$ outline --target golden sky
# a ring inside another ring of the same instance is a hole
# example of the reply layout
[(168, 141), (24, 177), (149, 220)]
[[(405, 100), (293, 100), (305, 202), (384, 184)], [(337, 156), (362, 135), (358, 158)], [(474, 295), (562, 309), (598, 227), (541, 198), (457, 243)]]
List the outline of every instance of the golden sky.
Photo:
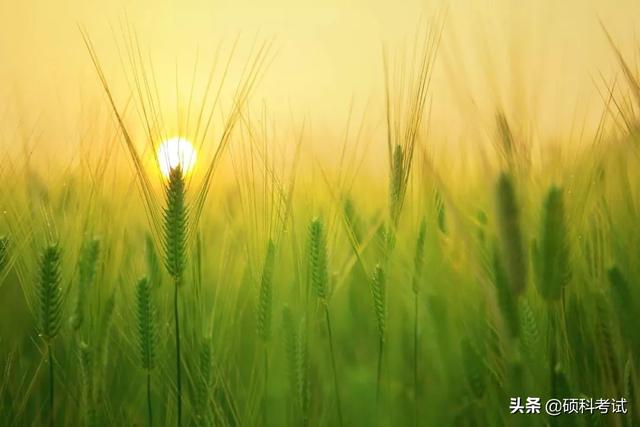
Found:
[(432, 86), (433, 118), (443, 139), (465, 138), (471, 122), (482, 122), (500, 106), (511, 114), (526, 117), (551, 133), (562, 130), (575, 117), (590, 117), (602, 107), (596, 87), (602, 75), (609, 80), (618, 71), (615, 59), (597, 20), (601, 19), (626, 53), (637, 52), (637, 32), (640, 3), (636, 0), (468, 0), (432, 1), (330, 0), (319, 1), (297, 0), (190, 0), (182, 1), (28, 0), (24, 1), (0, 0), (0, 123), (4, 124), (0, 142), (5, 145), (18, 128), (22, 134), (32, 129), (47, 136), (51, 144), (61, 144), (77, 133), (80, 120), (90, 111), (104, 107), (104, 100), (77, 26), (82, 26), (89, 34), (121, 104), (125, 103), (128, 92), (117, 47), (123, 41), (122, 23), (135, 28), (143, 48), (153, 60), (161, 92), (175, 93), (176, 77), (180, 87), (189, 87), (196, 55), (202, 63), (201, 77), (218, 42), (225, 41), (227, 46), (240, 34), (239, 62), (255, 38), (275, 37), (275, 56), (253, 99), (263, 103), (278, 118), (310, 119), (316, 128), (332, 128), (338, 133), (344, 125), (351, 99), (359, 109), (371, 100), (372, 117), (378, 117), (383, 84), (382, 45), (393, 51), (410, 42), (419, 26), (433, 22), (433, 16), (446, 6), (448, 11)]

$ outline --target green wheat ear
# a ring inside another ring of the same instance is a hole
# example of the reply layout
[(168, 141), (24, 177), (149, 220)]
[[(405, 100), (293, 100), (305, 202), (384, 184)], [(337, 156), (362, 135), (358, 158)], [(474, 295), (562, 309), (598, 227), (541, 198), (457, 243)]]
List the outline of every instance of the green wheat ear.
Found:
[(540, 343), (540, 334), (535, 314), (530, 305), (526, 299), (522, 299), (518, 307), (519, 319), (519, 323), (521, 334), (521, 342), (523, 347), (523, 351), (527, 360), (537, 363), (536, 355), (539, 349)]
[(138, 346), (140, 354), (141, 365), (146, 372), (147, 380), (147, 399), (148, 421), (149, 426), (153, 425), (151, 390), (151, 372), (155, 364), (155, 349), (157, 338), (157, 331), (155, 323), (155, 318), (156, 312), (151, 293), (151, 287), (147, 278), (143, 278), (138, 281), (136, 289), (136, 315), (138, 334)]
[(613, 384), (618, 384), (620, 376), (616, 350), (616, 344), (613, 331), (613, 323), (609, 312), (609, 308), (606, 302), (606, 295), (598, 295), (595, 300), (596, 330), (599, 346), (602, 350), (603, 354), (603, 366), (611, 380)]
[(309, 397), (309, 391), (307, 375), (307, 366), (306, 337), (305, 339), (306, 326), (303, 318), (297, 326), (291, 309), (285, 305), (282, 314), (283, 343), (286, 360), (286, 365), (290, 391), (291, 400), (295, 406), (295, 412), (303, 425), (307, 425), (307, 413)]
[(377, 264), (372, 277), (372, 293), (377, 324), (379, 337), (379, 341), (383, 342), (385, 338), (386, 324), (386, 280), (383, 268), (380, 264)]
[(176, 285), (182, 284), (182, 277), (186, 263), (187, 225), (187, 212), (185, 198), (185, 183), (183, 174), (180, 167), (176, 167), (170, 171), (169, 180), (165, 190), (166, 205), (164, 212), (164, 236), (165, 265), (169, 274), (173, 279)]
[(494, 283), (496, 290), (497, 303), (511, 337), (514, 338), (519, 335), (520, 326), (517, 301), (509, 284), (507, 274), (501, 260), (498, 250), (494, 248), (493, 262), (494, 272)]
[(607, 270), (608, 279), (611, 285), (611, 299), (618, 317), (621, 331), (621, 335), (634, 352), (640, 351), (640, 338), (637, 333), (633, 330), (632, 325), (638, 325), (640, 321), (640, 316), (638, 315), (633, 302), (633, 296), (630, 285), (620, 269), (616, 265)]
[(322, 222), (319, 218), (314, 218), (309, 225), (309, 267), (312, 287), (318, 298), (325, 302), (327, 301), (328, 273), (328, 267), (326, 243), (324, 233), (324, 228)]
[(150, 282), (145, 278), (143, 278), (138, 281), (136, 289), (136, 315), (138, 335), (138, 345), (141, 363), (143, 368), (148, 371), (152, 370), (155, 364), (155, 349), (157, 338), (157, 331), (155, 323), (155, 307), (152, 299)]
[(496, 189), (496, 207), (498, 223), (498, 233), (500, 241), (501, 256), (504, 261), (504, 265), (509, 286), (515, 296), (520, 295), (525, 290), (527, 273), (522, 234), (520, 222), (520, 214), (517, 202), (512, 178), (508, 175), (504, 173), (499, 177)]
[(533, 242), (532, 251), (532, 261), (536, 278), (536, 284), (539, 292), (546, 300), (557, 300), (562, 295), (562, 291), (570, 279), (571, 275), (570, 266), (568, 233), (565, 218), (562, 190), (554, 186), (548, 192), (543, 205), (542, 218), (539, 240)]
[(402, 146), (398, 143), (394, 148), (392, 155), (391, 175), (390, 184), (390, 215), (394, 224), (397, 224), (402, 205), (404, 178), (404, 167), (403, 162), (404, 156)]
[(199, 357), (200, 359), (200, 376), (197, 383), (196, 395), (197, 411), (197, 416), (200, 421), (200, 425), (212, 425), (211, 412), (209, 406), (209, 401), (213, 386), (213, 374), (212, 369), (213, 365), (212, 344), (210, 337), (202, 340)]
[(271, 334), (272, 302), (273, 296), (272, 283), (275, 255), (275, 246), (271, 238), (268, 243), (264, 261), (262, 273), (259, 299), (258, 304), (258, 320), (257, 325), (258, 333), (263, 342), (269, 341)]
[(61, 252), (57, 244), (46, 247), (41, 257), (39, 280), (37, 294), (39, 305), (39, 334), (48, 342), (52, 341), (58, 333), (61, 327), (62, 311), (62, 293), (60, 285), (60, 260)]
[(90, 347), (85, 342), (81, 342), (79, 346), (79, 357), (81, 376), (81, 387), (82, 405), (84, 409), (85, 425), (90, 426), (96, 426), (99, 424), (97, 418), (95, 403), (94, 376), (93, 371), (93, 356)]
[(514, 154), (514, 141), (512, 132), (505, 114), (499, 111), (496, 115), (496, 122), (498, 137), (496, 140), (498, 151), (505, 164), (511, 168), (513, 168)]
[(73, 314), (71, 318), (71, 322), (73, 329), (78, 330), (81, 326), (83, 322), (88, 290), (95, 278), (97, 268), (97, 264), (100, 250), (100, 244), (98, 240), (94, 239), (86, 242), (83, 246), (80, 257), (79, 264), (79, 273), (78, 286), (75, 305)]

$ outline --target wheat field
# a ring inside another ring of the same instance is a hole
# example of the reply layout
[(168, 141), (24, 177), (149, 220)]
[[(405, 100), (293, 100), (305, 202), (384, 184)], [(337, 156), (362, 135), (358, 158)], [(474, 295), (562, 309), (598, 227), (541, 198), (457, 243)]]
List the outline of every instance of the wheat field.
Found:
[[(145, 50), (145, 37), (126, 19), (114, 28), (118, 55), (108, 56), (102, 39), (80, 21), (75, 32), (90, 74), (83, 86), (93, 87), (100, 95), (80, 109), (73, 139), (56, 147), (54, 132), (6, 113), (0, 147), (0, 426), (388, 426), (640, 426), (640, 256), (640, 77), (633, 50), (621, 41), (617, 27), (594, 18), (592, 28), (610, 54), (601, 69), (614, 69), (613, 78), (595, 69), (590, 83), (598, 98), (592, 113), (568, 120), (550, 104), (543, 118), (504, 102), (480, 113), (482, 102), (464, 101), (460, 121), (442, 119), (452, 101), (437, 99), (444, 78), (463, 99), (464, 87), (451, 72), (452, 19), (444, 6), (422, 20), (404, 41), (382, 44), (375, 76), (382, 90), (365, 104), (340, 105), (340, 124), (320, 126), (293, 105), (285, 114), (275, 114), (260, 91), (285, 44), (272, 37), (233, 38), (167, 83), (163, 69)], [(535, 93), (505, 84), (506, 97)], [(549, 401), (560, 401), (560, 410), (551, 415)], [(563, 100), (579, 110), (581, 98)]]

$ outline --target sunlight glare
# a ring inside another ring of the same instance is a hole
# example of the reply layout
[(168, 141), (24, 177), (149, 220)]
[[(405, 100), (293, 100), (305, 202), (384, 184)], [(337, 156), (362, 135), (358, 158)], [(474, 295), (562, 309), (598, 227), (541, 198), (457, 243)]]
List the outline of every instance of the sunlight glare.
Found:
[(160, 170), (164, 177), (168, 177), (171, 170), (179, 166), (180, 166), (184, 174), (186, 174), (192, 170), (196, 162), (196, 153), (192, 144), (184, 138), (180, 137), (173, 137), (163, 142), (160, 146), (157, 153)]

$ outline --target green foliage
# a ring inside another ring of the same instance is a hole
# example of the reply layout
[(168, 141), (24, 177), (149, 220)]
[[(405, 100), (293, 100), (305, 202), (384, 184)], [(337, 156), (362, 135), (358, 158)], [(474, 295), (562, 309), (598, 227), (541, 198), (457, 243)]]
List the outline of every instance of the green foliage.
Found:
[[(388, 138), (390, 179), (370, 179), (365, 161), (361, 170), (346, 159), (336, 171), (331, 160), (304, 157), (290, 169), (309, 175), (288, 177), (288, 154), (259, 140), (261, 133), (250, 115), (238, 110), (240, 120), (227, 173), (248, 174), (214, 181), (210, 202), (189, 190), (202, 179), (202, 169), (187, 177), (175, 168), (166, 182), (149, 175), (143, 201), (137, 199), (126, 168), (95, 168), (90, 157), (87, 168), (66, 168), (39, 184), (37, 163), (10, 163), (0, 173), (11, 184), (1, 188), (0, 230), (12, 239), (0, 238), (0, 425), (139, 426), (151, 420), (153, 403), (157, 425), (254, 426), (418, 425), (423, 426), (600, 425), (637, 426), (638, 420), (639, 302), (638, 156), (627, 155), (638, 137), (614, 128), (610, 145), (603, 124), (598, 143), (583, 152), (561, 142), (561, 155), (539, 149), (541, 163), (527, 170), (528, 135), (512, 111), (498, 116), (499, 144), (504, 158), (460, 163), (433, 147), (417, 121), (392, 119)], [(630, 416), (558, 417), (509, 415), (509, 396), (627, 398)], [(78, 262), (64, 269), (58, 245), (49, 246), (41, 255), (33, 256), (33, 243), (64, 235), (65, 248), (81, 248)], [(63, 310), (67, 274), (72, 279), (70, 291), (73, 334), (64, 333)], [(408, 176), (413, 141), (420, 149), (422, 163)], [(540, 187), (551, 178), (560, 179), (564, 189)], [(498, 163), (505, 172), (496, 182), (489, 179)], [(84, 241), (88, 229), (101, 235), (101, 240)], [(312, 212), (322, 212), (324, 216), (305, 222)], [(34, 339), (34, 316), (42, 339)], [(140, 271), (150, 279), (132, 282)], [(529, 258), (524, 247), (535, 238)], [(417, 118), (422, 109), (415, 107), (408, 114)], [(264, 253), (256, 255), (255, 248), (265, 242)], [(145, 172), (141, 157), (135, 173)], [(174, 286), (160, 286), (164, 275)], [(527, 289), (529, 274), (536, 285)]]

